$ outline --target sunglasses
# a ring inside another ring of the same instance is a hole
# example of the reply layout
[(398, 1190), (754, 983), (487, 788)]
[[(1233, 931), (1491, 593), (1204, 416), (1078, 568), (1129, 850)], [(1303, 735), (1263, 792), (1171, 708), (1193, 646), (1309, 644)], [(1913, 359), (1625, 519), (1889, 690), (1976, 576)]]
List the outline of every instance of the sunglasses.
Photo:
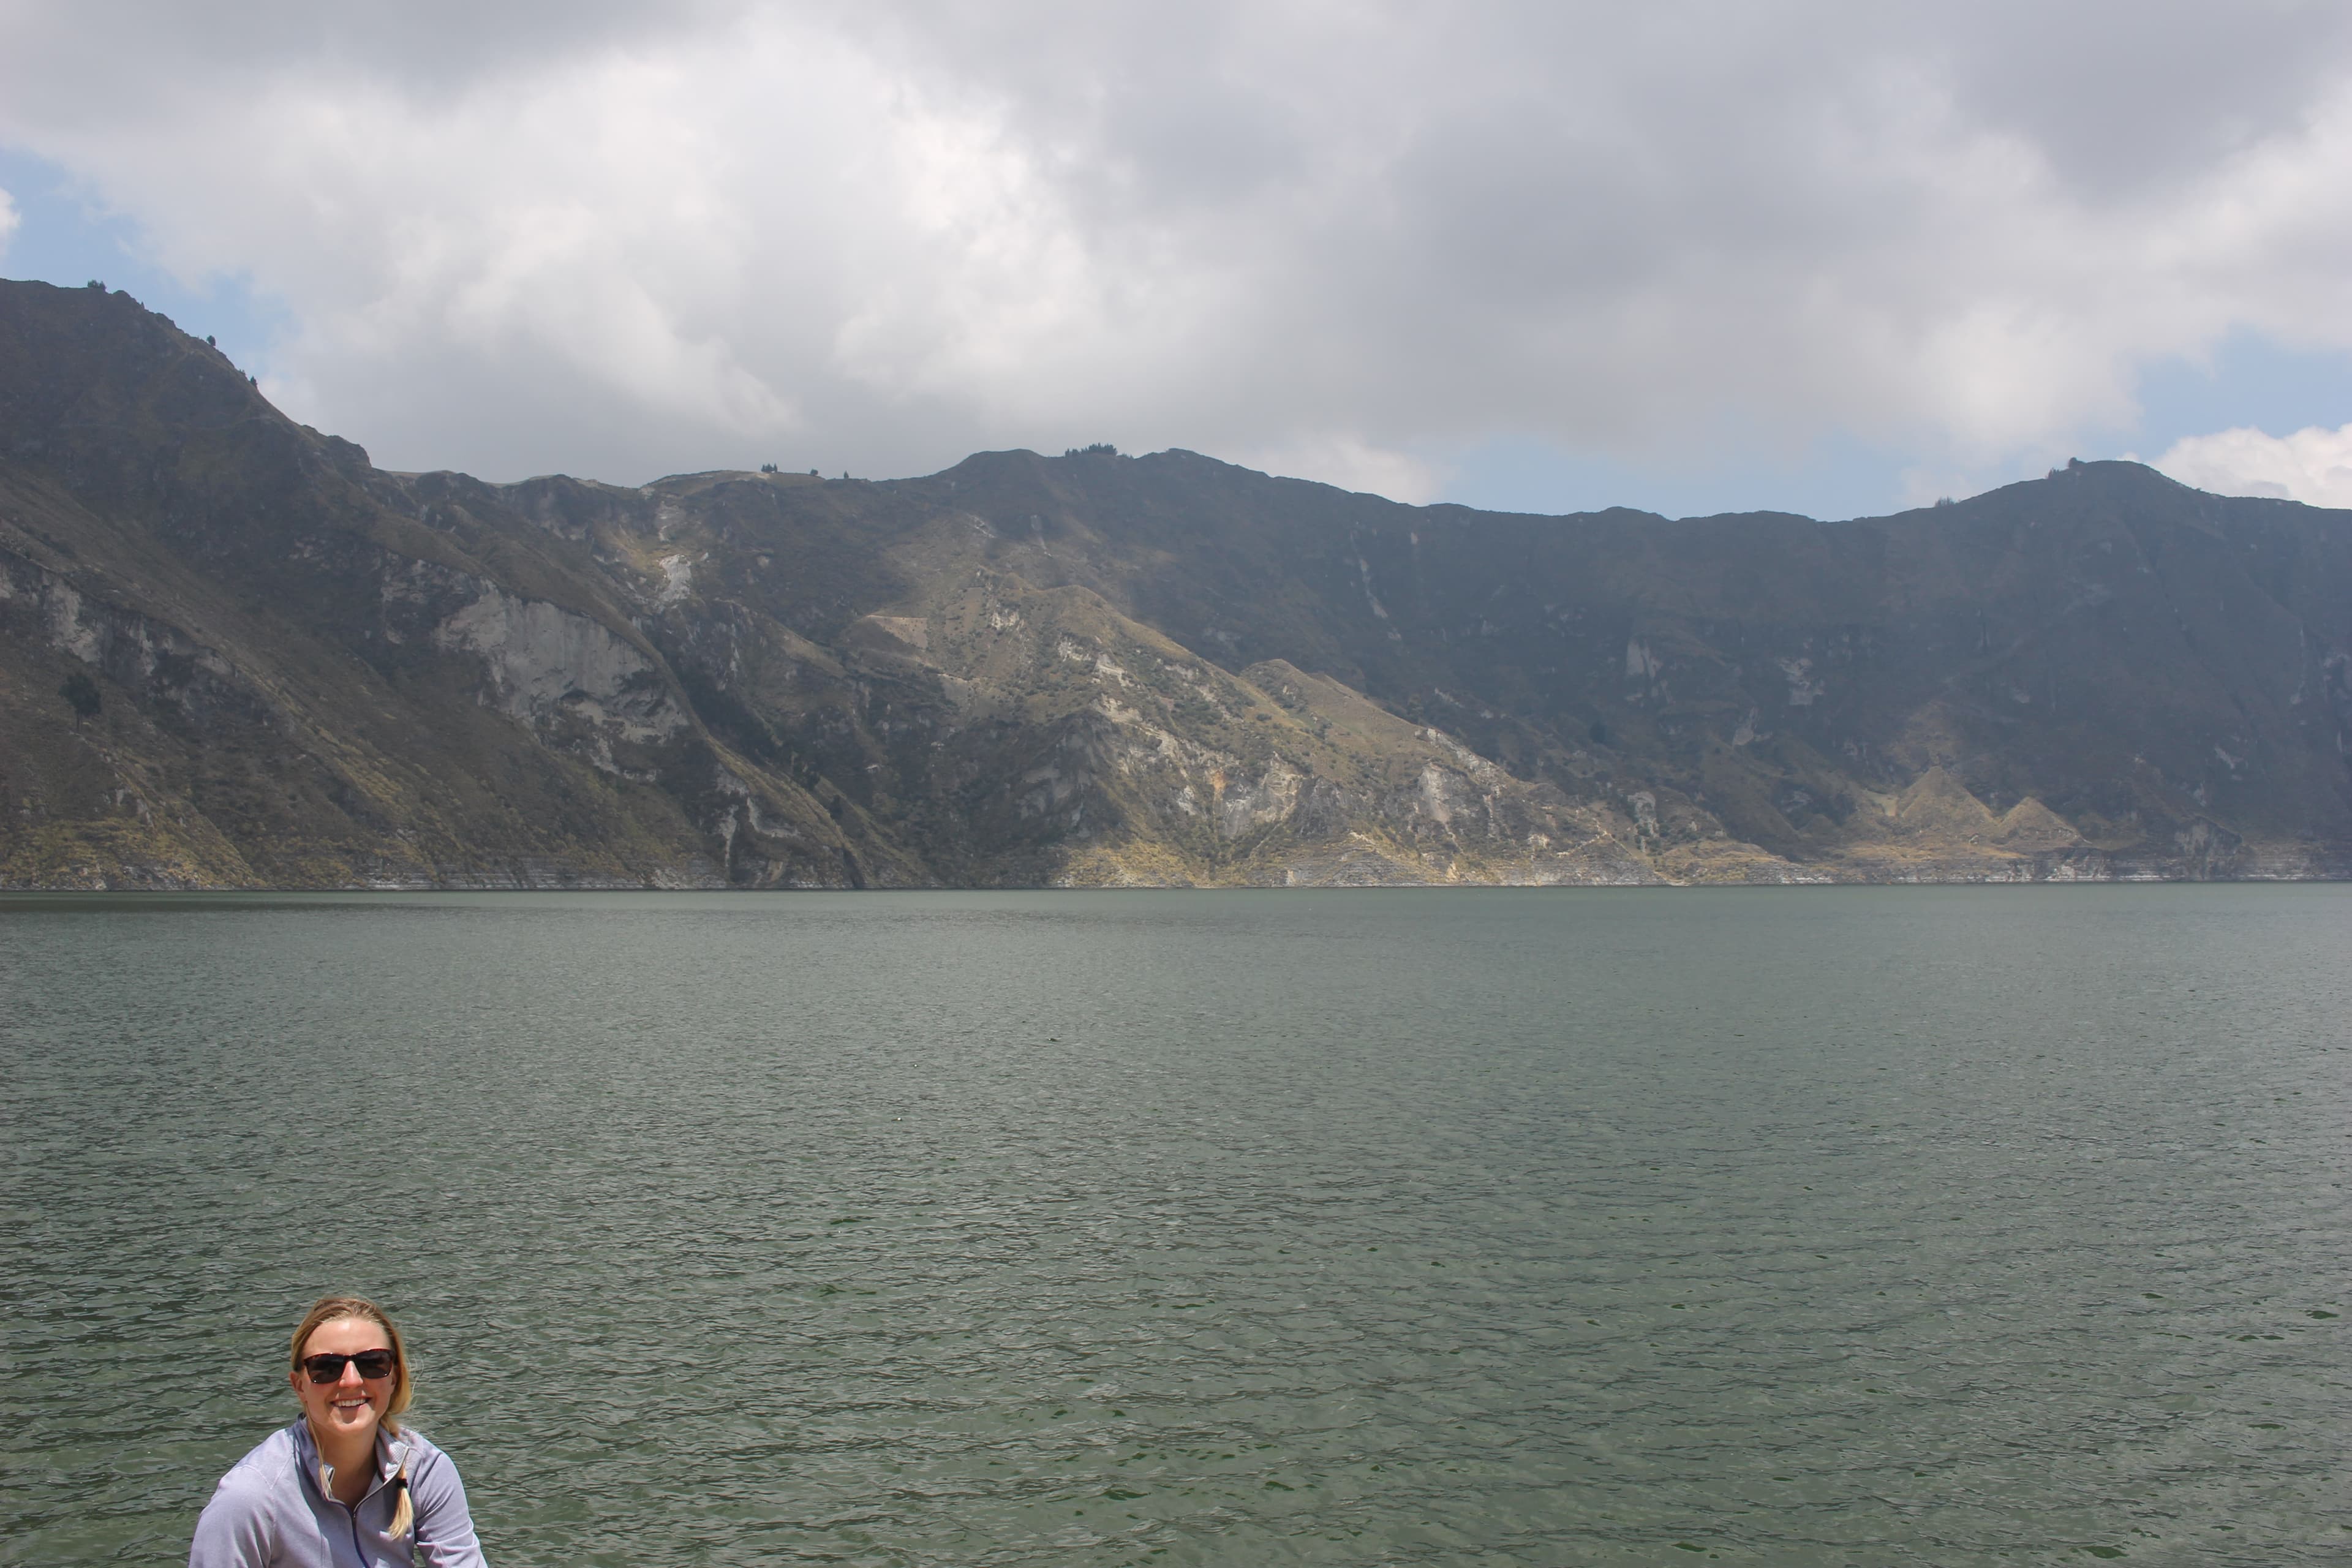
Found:
[(362, 1378), (373, 1380), (390, 1377), (396, 1369), (396, 1358), (390, 1349), (374, 1349), (350, 1355), (336, 1353), (320, 1353), (304, 1357), (300, 1364), (310, 1381), (317, 1384), (331, 1384), (340, 1381), (347, 1364), (356, 1365)]

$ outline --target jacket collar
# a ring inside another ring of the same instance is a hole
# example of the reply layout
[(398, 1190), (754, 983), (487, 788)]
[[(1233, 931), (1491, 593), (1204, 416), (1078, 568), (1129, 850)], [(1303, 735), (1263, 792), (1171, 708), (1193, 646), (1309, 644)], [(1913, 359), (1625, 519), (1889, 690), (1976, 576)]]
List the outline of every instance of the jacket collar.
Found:
[[(310, 1488), (323, 1499), (332, 1501), (331, 1468), (324, 1467), (306, 1416), (298, 1415), (289, 1426), (299, 1469)], [(367, 1496), (391, 1481), (412, 1455), (410, 1439), (404, 1432), (399, 1438), (389, 1437), (379, 1425), (374, 1439), (373, 1463), (376, 1473)]]

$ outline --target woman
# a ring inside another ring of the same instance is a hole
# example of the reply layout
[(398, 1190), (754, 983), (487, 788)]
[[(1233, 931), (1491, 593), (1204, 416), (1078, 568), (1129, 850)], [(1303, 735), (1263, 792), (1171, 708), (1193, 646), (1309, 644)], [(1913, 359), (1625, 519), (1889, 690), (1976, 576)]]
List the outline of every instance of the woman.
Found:
[(486, 1568), (455, 1465), (440, 1449), (398, 1422), (413, 1387), (399, 1333), (381, 1309), (357, 1297), (328, 1297), (314, 1305), (293, 1334), (289, 1379), (303, 1415), (249, 1451), (221, 1480), (196, 1524), (190, 1568), (375, 1568), (379, 1564), (428, 1564), (435, 1568)]

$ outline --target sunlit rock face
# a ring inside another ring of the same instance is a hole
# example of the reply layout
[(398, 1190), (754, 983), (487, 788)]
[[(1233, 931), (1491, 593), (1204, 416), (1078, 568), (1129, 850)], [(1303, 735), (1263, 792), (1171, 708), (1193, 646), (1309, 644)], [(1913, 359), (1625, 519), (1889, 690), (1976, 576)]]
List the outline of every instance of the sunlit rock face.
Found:
[(677, 477), (637, 490), (557, 478), (512, 486), (374, 470), (360, 447), (284, 421), (221, 356), (118, 294), (0, 284), (0, 886), (754, 886), (1580, 883), (2344, 876), (2352, 859), (2352, 515), (2199, 494), (2133, 465), (2094, 464), (1933, 510), (1834, 525), (1775, 513), (1674, 521), (1626, 511), (1544, 519), (1415, 507), (1250, 472), (1188, 453), (983, 454), (930, 478), (873, 484), (746, 471)]

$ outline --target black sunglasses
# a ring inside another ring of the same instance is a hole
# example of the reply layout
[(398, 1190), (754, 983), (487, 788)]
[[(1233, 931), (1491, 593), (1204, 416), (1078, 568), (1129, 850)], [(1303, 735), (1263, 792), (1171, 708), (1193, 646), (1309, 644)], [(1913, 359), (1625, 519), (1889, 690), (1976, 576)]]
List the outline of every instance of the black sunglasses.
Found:
[(301, 1366), (311, 1382), (317, 1384), (331, 1384), (340, 1381), (347, 1364), (355, 1364), (362, 1379), (381, 1379), (392, 1376), (397, 1364), (393, 1350), (374, 1349), (348, 1355), (338, 1353), (318, 1353), (302, 1358)]

